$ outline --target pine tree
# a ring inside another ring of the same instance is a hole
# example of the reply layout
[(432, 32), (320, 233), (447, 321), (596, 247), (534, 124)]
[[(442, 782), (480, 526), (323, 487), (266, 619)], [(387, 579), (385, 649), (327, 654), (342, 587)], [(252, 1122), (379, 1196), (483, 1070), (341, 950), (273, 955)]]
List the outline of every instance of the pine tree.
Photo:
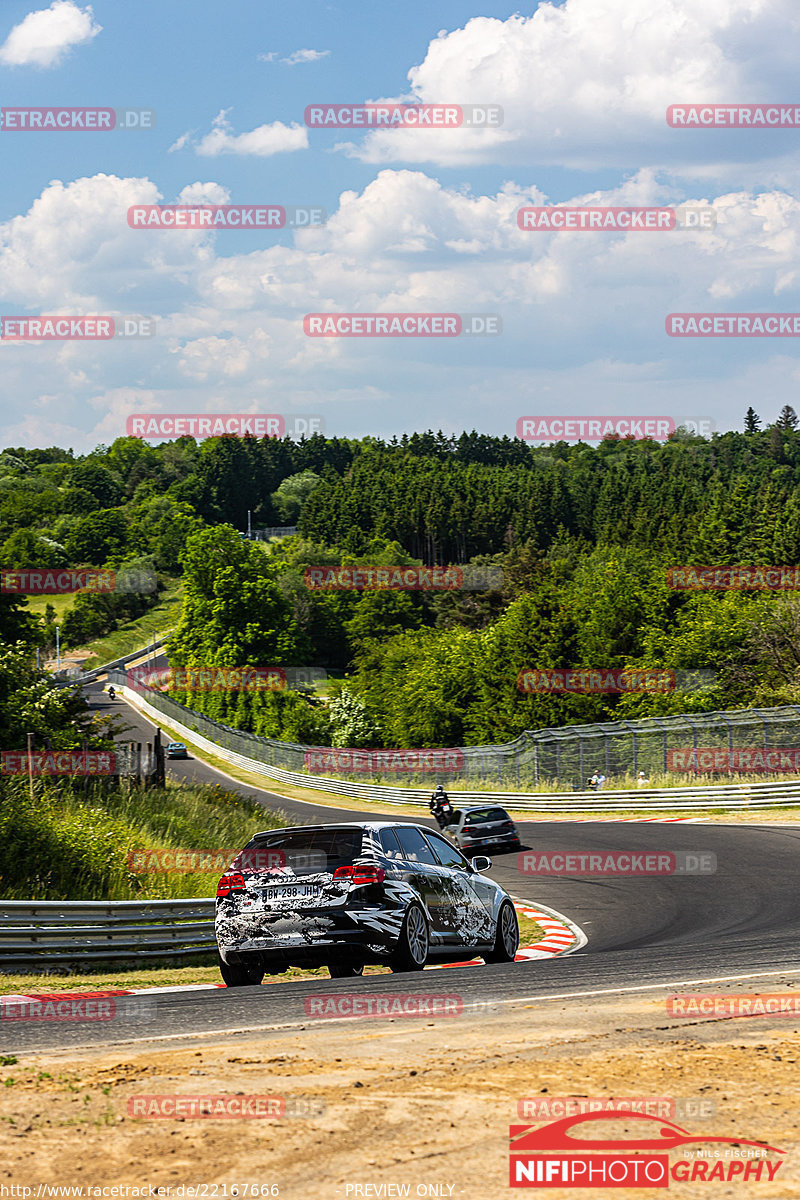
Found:
[(761, 423), (761, 420), (752, 407), (749, 407), (745, 417), (744, 429), (746, 433), (755, 433), (759, 431)]
[(794, 409), (789, 405), (785, 405), (781, 410), (780, 414), (775, 424), (777, 428), (783, 431), (795, 430), (798, 425), (798, 418)]

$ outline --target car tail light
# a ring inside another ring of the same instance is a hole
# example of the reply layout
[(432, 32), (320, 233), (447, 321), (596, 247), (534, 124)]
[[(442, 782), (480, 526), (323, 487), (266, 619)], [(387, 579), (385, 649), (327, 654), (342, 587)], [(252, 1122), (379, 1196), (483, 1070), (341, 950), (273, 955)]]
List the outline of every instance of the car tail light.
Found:
[(242, 874), (228, 874), (221, 877), (217, 886), (216, 896), (219, 898), (227, 897), (233, 890), (243, 890), (245, 886), (244, 878)]
[(334, 880), (340, 880), (349, 879), (352, 885), (362, 885), (383, 883), (386, 877), (385, 871), (381, 868), (369, 865), (348, 865), (336, 869), (333, 876)]

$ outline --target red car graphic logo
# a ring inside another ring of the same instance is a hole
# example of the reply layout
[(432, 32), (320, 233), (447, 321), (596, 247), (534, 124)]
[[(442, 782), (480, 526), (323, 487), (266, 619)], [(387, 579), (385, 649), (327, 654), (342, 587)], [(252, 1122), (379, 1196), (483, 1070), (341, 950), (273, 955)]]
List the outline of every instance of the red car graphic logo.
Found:
[[(740, 1146), (752, 1146), (782, 1154), (786, 1152), (761, 1142), (732, 1137), (695, 1136), (671, 1122), (645, 1114), (613, 1110), (588, 1114), (579, 1114), (567, 1117), (538, 1128), (530, 1125), (510, 1125), (510, 1149), (512, 1153), (563, 1152), (581, 1153), (594, 1150), (656, 1150), (665, 1151), (692, 1143), (723, 1143)], [(570, 1131), (574, 1126), (596, 1121), (615, 1120), (649, 1122), (649, 1137), (620, 1139), (587, 1139), (573, 1136)]]

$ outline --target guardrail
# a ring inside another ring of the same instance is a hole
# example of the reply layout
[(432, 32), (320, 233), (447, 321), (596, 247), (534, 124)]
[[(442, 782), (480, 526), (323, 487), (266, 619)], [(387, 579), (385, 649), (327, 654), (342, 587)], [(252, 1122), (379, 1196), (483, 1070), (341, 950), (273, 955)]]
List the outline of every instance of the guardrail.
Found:
[(203, 899), (134, 901), (21, 901), (0, 900), (0, 960), (3, 970), (15, 965), (41, 965), (124, 958), (188, 956), (206, 954), (216, 946), (214, 935), (214, 899)]
[(102, 675), (125, 666), (130, 662), (147, 654), (151, 651), (158, 650), (164, 647), (169, 638), (165, 636), (145, 646), (95, 668), (89, 671), (84, 671), (80, 668), (70, 668), (61, 674), (63, 678), (54, 673), (53, 682), (59, 685), (93, 682)]
[[(454, 807), (471, 803), (497, 803), (518, 812), (539, 813), (627, 812), (694, 811), (722, 808), (728, 810), (788, 807), (800, 804), (800, 780), (776, 782), (659, 789), (638, 789), (603, 792), (532, 793), (508, 791), (459, 791), (447, 788)], [(166, 720), (182, 739), (228, 763), (286, 784), (353, 798), (393, 805), (428, 805), (430, 789), (391, 787), (305, 774), (269, 765), (221, 746), (151, 706), (140, 694), (120, 685), (120, 690), (131, 703), (157, 724)]]

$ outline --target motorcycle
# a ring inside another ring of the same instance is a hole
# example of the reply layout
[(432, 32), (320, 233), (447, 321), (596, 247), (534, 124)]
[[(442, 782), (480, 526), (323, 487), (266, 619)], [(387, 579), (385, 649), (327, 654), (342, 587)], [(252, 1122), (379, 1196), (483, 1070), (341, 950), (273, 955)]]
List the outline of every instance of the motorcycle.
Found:
[(444, 830), (453, 820), (453, 810), (449, 800), (440, 805), (434, 813), (435, 818), (439, 826), (440, 830)]
[(115, 694), (115, 689), (113, 687), (109, 687), (108, 691), (108, 695), (112, 702), (115, 698), (116, 692)]

